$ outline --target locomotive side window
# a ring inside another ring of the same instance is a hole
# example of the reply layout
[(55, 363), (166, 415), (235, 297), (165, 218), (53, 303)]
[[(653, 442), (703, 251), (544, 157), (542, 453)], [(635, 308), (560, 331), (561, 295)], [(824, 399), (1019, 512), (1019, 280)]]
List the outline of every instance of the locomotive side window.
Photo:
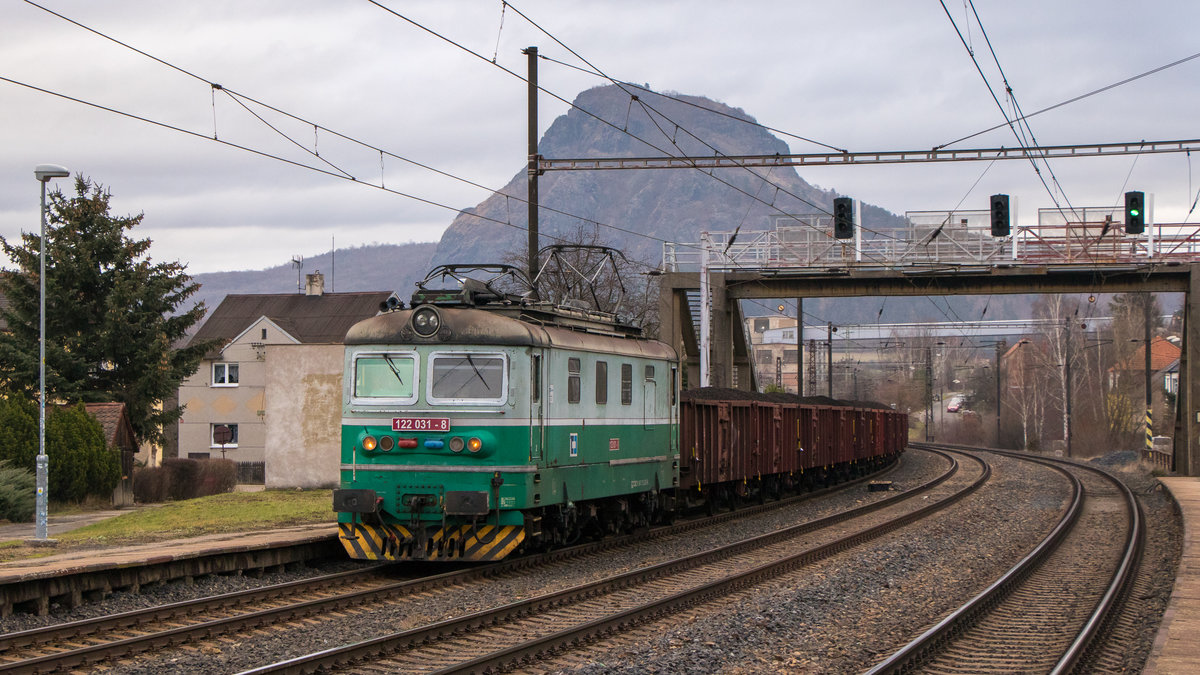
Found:
[(431, 355), (429, 369), (430, 380), (428, 398), (431, 403), (456, 402), (487, 403), (503, 403), (506, 398), (507, 382), (506, 357), (501, 353), (443, 353)]
[(631, 405), (632, 401), (632, 390), (633, 368), (632, 364), (622, 364), (621, 369), (621, 403), (624, 405)]
[(651, 381), (655, 379), (655, 366), (651, 365), (646, 365), (644, 369), (644, 376), (645, 380)]
[(579, 403), (581, 398), (581, 363), (579, 358), (568, 358), (568, 403)]
[(383, 353), (368, 353), (357, 356), (354, 363), (354, 397), (360, 399), (385, 399), (396, 401), (411, 402), (415, 400), (416, 372), (416, 360), (413, 354)]
[(598, 404), (607, 404), (607, 399), (608, 380), (607, 375), (607, 362), (603, 361), (597, 361), (596, 366), (595, 401)]

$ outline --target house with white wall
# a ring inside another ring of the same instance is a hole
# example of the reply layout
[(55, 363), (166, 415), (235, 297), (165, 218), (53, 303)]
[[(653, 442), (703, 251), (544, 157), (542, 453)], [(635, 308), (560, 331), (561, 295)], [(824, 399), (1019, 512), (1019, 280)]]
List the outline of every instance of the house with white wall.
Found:
[(306, 293), (228, 295), (212, 312), (191, 341), (217, 340), (217, 346), (208, 353), (195, 374), (180, 385), (179, 402), (185, 409), (178, 425), (178, 456), (195, 458), (226, 458), (238, 462), (240, 482), (263, 482), (269, 487), (319, 487), (336, 481), (344, 336), (352, 324), (376, 314), (393, 292), (324, 293), (321, 273), (307, 275)]

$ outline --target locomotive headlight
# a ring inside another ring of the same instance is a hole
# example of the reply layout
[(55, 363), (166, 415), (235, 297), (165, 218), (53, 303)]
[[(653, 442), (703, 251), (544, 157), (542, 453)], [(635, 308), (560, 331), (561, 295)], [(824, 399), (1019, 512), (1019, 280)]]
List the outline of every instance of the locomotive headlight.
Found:
[(381, 451), (388, 452), (392, 450), (395, 444), (393, 437), (385, 435), (381, 437), (378, 442), (378, 446)]
[(414, 312), (412, 319), (412, 326), (414, 331), (419, 335), (423, 337), (429, 337), (437, 333), (440, 326), (440, 316), (434, 308), (430, 307), (422, 307)]
[(455, 436), (450, 438), (448, 442), (448, 446), (452, 452), (459, 453), (465, 448), (465, 441), (460, 437)]
[(365, 451), (374, 451), (377, 446), (377, 441), (375, 437), (368, 435), (362, 439), (362, 446)]
[(470, 452), (475, 453), (479, 452), (482, 448), (482, 441), (478, 438), (472, 437), (467, 442), (467, 447)]

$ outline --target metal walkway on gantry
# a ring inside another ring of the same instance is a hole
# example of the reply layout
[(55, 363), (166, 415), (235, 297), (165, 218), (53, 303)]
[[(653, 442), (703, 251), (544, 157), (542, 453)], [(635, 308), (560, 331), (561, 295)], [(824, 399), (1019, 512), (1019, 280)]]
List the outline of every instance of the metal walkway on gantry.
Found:
[[(854, 239), (834, 240), (829, 216), (778, 217), (773, 229), (756, 232), (736, 230), (706, 233), (700, 242), (665, 244), (660, 298), (661, 336), (680, 352), (690, 382), (701, 382), (704, 369), (712, 386), (728, 386), (751, 382), (738, 300), (837, 297), (1072, 293), (1185, 292), (1185, 324), (1175, 440), (1175, 471), (1184, 475), (1200, 475), (1200, 249), (1200, 224), (1148, 224), (1142, 235), (1126, 234), (1117, 208), (1077, 209), (1072, 217), (1055, 210), (1042, 210), (1036, 225), (1015, 225), (1011, 237), (992, 238), (988, 211), (909, 212), (906, 228), (869, 233), (856, 226)], [(701, 308), (689, 308), (689, 297), (701, 299)]]

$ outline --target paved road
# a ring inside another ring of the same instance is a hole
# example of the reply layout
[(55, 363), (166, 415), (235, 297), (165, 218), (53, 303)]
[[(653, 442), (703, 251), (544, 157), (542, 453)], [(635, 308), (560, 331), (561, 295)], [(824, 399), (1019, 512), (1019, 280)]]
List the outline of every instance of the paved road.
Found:
[[(50, 515), (48, 521), (48, 536), (52, 538), (60, 534), (106, 519), (132, 512), (134, 509), (93, 511), (66, 515)], [(0, 541), (34, 539), (36, 531), (36, 523), (17, 523), (0, 525)]]

